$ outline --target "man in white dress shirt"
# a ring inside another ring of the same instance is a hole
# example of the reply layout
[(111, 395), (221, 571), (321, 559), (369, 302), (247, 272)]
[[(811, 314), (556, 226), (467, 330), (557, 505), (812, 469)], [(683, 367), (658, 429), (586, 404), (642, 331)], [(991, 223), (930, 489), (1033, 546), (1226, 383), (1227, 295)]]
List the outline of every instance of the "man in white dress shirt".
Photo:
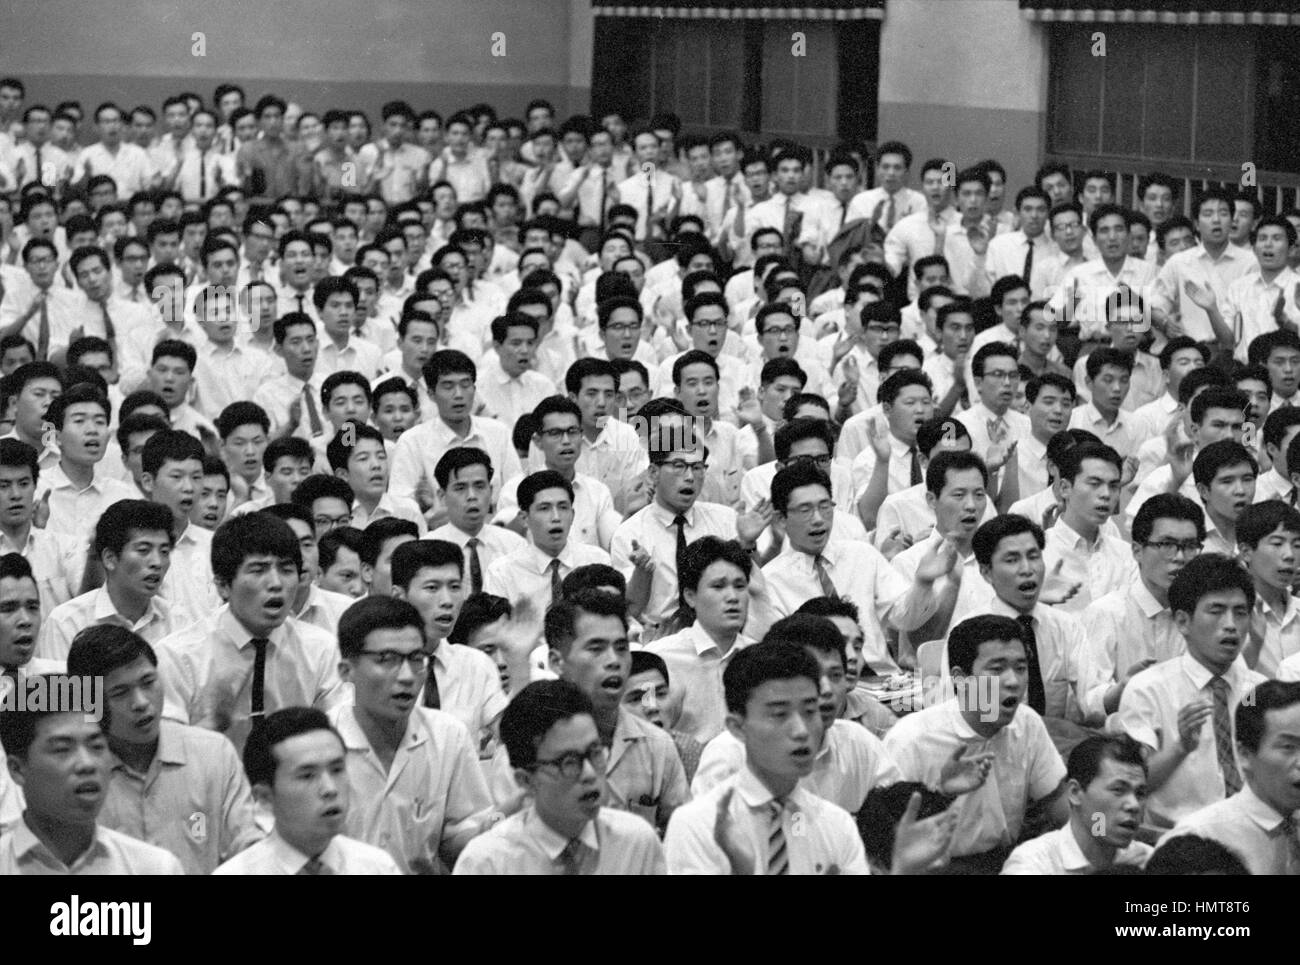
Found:
[(1246, 663), (1269, 678), (1278, 678), (1280, 665), (1288, 658), (1300, 653), (1300, 600), (1291, 594), (1300, 546), (1300, 512), (1281, 500), (1274, 499), (1244, 507), (1236, 522), (1236, 536), (1239, 558), (1252, 578), (1257, 595), (1251, 625), (1251, 638), (1244, 651)]
[(888, 141), (878, 146), (875, 170), (875, 187), (862, 191), (853, 197), (848, 210), (848, 221), (864, 218), (874, 221), (886, 234), (903, 218), (926, 208), (926, 195), (906, 186), (914, 155), (907, 145), (899, 141)]
[(1040, 261), (1055, 256), (1058, 250), (1046, 230), (1050, 201), (1046, 193), (1037, 187), (1027, 186), (1017, 193), (1015, 206), (1020, 225), (1017, 230), (998, 234), (989, 241), (984, 264), (989, 287), (1000, 278), (1009, 275), (1015, 275), (1031, 284), (1031, 297), (1045, 297), (1043, 293), (1033, 291), (1034, 266)]
[(379, 848), (340, 834), (346, 825), (351, 797), (344, 742), (323, 711), (315, 708), (291, 707), (271, 713), (250, 737), (244, 752), (244, 765), (255, 799), (274, 816), (274, 830), (265, 838), (218, 867), (214, 875), (353, 875), (402, 874), (391, 856)]
[(476, 394), (485, 408), (485, 412), (512, 429), (523, 414), (532, 412), (535, 406), (544, 399), (555, 394), (556, 386), (551, 380), (532, 367), (538, 340), (539, 323), (533, 316), (522, 312), (513, 312), (493, 319), (490, 328), (495, 357), (479, 366)]
[(1249, 700), (1242, 700), (1235, 710), (1236, 749), (1244, 782), (1239, 792), (1187, 816), (1160, 842), (1162, 847), (1184, 835), (1194, 835), (1222, 844), (1242, 859), (1250, 873), (1258, 875), (1300, 875), (1300, 839), (1297, 835), (1296, 814), (1300, 809), (1300, 788), (1295, 779), (1297, 749), (1300, 745), (1300, 683), (1269, 681), (1255, 687)]

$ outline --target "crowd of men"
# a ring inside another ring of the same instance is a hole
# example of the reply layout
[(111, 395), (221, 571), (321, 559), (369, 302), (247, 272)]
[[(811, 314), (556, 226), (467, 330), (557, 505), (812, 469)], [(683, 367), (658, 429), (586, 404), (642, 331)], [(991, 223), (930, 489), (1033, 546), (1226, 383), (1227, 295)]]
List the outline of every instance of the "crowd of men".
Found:
[(686, 135), (671, 114), (631, 130), (620, 116), (558, 118), (542, 99), (513, 121), (482, 104), (448, 116), (385, 103), (377, 133), (363, 111), (306, 112), (270, 94), (249, 107), (238, 85), (169, 97), (161, 108), (42, 103), (11, 77), (0, 81), (0, 707), (0, 873), (405, 874), (1300, 873), (1300, 406), (1300, 212), (1270, 215), (1254, 195), (1212, 187), (1182, 199), (1180, 181), (1152, 172), (1123, 207), (1112, 174), (1048, 164), (1014, 194), (998, 161), (916, 160), (900, 141), (814, 154), (796, 143), (745, 144), (738, 134)]

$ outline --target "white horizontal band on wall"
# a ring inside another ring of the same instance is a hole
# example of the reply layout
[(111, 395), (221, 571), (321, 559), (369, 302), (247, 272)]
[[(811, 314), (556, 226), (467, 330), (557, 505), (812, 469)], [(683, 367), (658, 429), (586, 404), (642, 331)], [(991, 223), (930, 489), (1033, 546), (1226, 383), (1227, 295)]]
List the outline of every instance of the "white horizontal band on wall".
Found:
[(1300, 13), (1254, 11), (1176, 11), (1141, 9), (1061, 9), (1045, 8), (1022, 8), (1021, 13), (1027, 19), (1044, 22), (1077, 23), (1106, 23), (1129, 24), (1232, 26), (1275, 26), (1282, 27), (1300, 25)]
[(821, 7), (773, 7), (751, 8), (603, 5), (593, 6), (593, 15), (612, 17), (707, 19), (734, 20), (750, 19), (773, 20), (814, 20), (841, 21), (874, 19), (881, 20), (885, 16), (882, 7), (835, 8)]

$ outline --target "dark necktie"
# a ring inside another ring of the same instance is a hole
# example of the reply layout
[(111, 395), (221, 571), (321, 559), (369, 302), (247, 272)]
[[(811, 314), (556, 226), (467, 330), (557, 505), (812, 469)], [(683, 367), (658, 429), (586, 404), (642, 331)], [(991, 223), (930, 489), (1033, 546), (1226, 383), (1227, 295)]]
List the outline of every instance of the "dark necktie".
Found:
[(258, 727), (264, 722), (265, 710), (265, 683), (266, 661), (269, 640), (265, 638), (252, 638), (251, 643), (254, 648), (255, 652), (250, 701), (252, 727)]
[(781, 799), (775, 799), (768, 804), (769, 817), (768, 854), (766, 875), (789, 875), (789, 859), (782, 822), (784, 808)]
[(914, 486), (920, 484), (923, 480), (919, 457), (919, 453), (916, 446), (909, 447), (910, 463), (910, 485)]
[(568, 842), (556, 860), (561, 866), (563, 875), (580, 875), (582, 854), (585, 845), (578, 839), (574, 838)]
[(1034, 258), (1034, 244), (1032, 238), (1027, 241), (1028, 248), (1024, 262), (1022, 274), (1022, 279), (1028, 286), (1032, 270)]
[(312, 858), (302, 866), (296, 875), (333, 875), (334, 871), (317, 856)]
[(105, 330), (105, 339), (110, 342), (115, 341), (115, 328), (107, 307), (107, 299), (102, 306)]
[(1242, 783), (1234, 755), (1229, 700), (1230, 685), (1222, 676), (1216, 676), (1211, 679), (1210, 684), (1213, 696), (1213, 725), (1218, 762), (1223, 774), (1226, 794), (1230, 796), (1241, 790)]
[(602, 234), (605, 230), (607, 211), (609, 179), (609, 170), (605, 168), (601, 168), (601, 187), (599, 217), (598, 221), (599, 229)]
[(318, 408), (314, 399), (311, 383), (307, 383), (304, 387), (303, 393), (305, 403), (308, 413), (310, 427), (313, 438), (323, 434), (323, 425)]
[(424, 706), (428, 708), (441, 709), (441, 697), (435, 671), (435, 660), (431, 657), (428, 662), (428, 669), (424, 695)]
[(886, 207), (885, 216), (885, 228), (886, 232), (894, 226), (895, 222), (895, 199), (893, 195), (889, 195)]
[(1028, 702), (1030, 707), (1042, 716), (1046, 711), (1046, 699), (1032, 615), (1022, 614), (1016, 618), (1022, 629), (1022, 639), (1026, 652), (1028, 667)]
[(561, 587), (562, 579), (560, 571), (561, 565), (560, 559), (556, 558), (549, 563), (547, 568), (550, 573), (551, 597), (551, 606), (559, 602), (562, 596)]
[(653, 236), (652, 227), (652, 220), (654, 209), (653, 171), (647, 180), (646, 222), (645, 240), (652, 240)]
[(204, 152), (200, 151), (200, 191), (199, 196), (200, 200), (205, 200), (208, 194), (207, 181), (206, 160)]
[(838, 227), (842, 228), (846, 221), (847, 215), (847, 211), (849, 204), (849, 200), (841, 201), (841, 212), (838, 224)]
[(301, 293), (296, 295), (297, 305), (297, 310), (300, 314), (305, 312), (304, 304), (305, 305), (304, 297)]
[(47, 289), (41, 303), (39, 311), (37, 356), (38, 360), (47, 360), (51, 335), (48, 308), (49, 293)]
[(480, 540), (472, 537), (467, 543), (469, 566), (471, 582), (471, 593), (476, 594), (482, 592), (483, 578), (481, 563), (477, 548), (480, 544)]
[(840, 598), (838, 592), (825, 566), (826, 560), (824, 556), (816, 555), (813, 561), (814, 570), (822, 592), (823, 596), (832, 600)]
[(42, 150), (40, 146), (35, 147), (35, 179), (37, 183), (44, 184), (44, 176), (42, 156)]
[(680, 608), (686, 606), (683, 593), (680, 584), (680, 576), (684, 568), (684, 560), (687, 543), (685, 532), (687, 521), (684, 515), (679, 514), (673, 519), (672, 524), (676, 529), (676, 547), (675, 554), (676, 576), (679, 586), (678, 600)]

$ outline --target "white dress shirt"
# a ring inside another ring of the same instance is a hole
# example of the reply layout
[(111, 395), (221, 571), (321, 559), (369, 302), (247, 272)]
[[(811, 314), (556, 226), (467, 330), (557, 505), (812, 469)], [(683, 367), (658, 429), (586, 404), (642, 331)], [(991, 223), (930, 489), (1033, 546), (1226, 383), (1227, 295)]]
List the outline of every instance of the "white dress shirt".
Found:
[(73, 639), (80, 630), (93, 625), (115, 625), (125, 627), (151, 643), (155, 643), (180, 627), (174, 621), (169, 607), (157, 597), (151, 597), (144, 613), (139, 620), (131, 621), (118, 612), (106, 588), (102, 587), (80, 595), (57, 606), (43, 620), (35, 653), (42, 658), (66, 661)]
[(904, 781), (919, 781), (933, 788), (939, 785), (942, 767), (960, 745), (995, 754), (991, 770), (981, 788), (960, 796), (952, 807), (957, 808), (958, 822), (950, 852), (955, 856), (975, 855), (1013, 844), (1019, 836), (1028, 804), (1049, 797), (1066, 777), (1066, 768), (1040, 716), (1025, 704), (1019, 706), (1011, 722), (988, 740), (977, 734), (964, 719), (955, 700), (948, 700), (901, 718), (884, 738), (884, 746), (895, 762)]
[[(1098, 870), (1091, 865), (1080, 847), (1072, 822), (1063, 826), (1017, 846), (1003, 866), (1001, 875), (1092, 875)], [(1154, 849), (1150, 845), (1134, 840), (1126, 847), (1117, 851), (1114, 858), (1114, 866), (1144, 867)]]
[(358, 337), (354, 337), (349, 333), (348, 341), (344, 347), (340, 349), (333, 339), (328, 337), (322, 340), (317, 361), (317, 371), (322, 377), (341, 371), (358, 372), (373, 384), (384, 367), (383, 362), (383, 354), (379, 347)]
[(1067, 602), (1059, 605), (1059, 609), (1071, 612), (1081, 612), (1091, 603), (1112, 592), (1132, 585), (1138, 579), (1138, 571), (1130, 544), (1102, 530), (1091, 544), (1063, 520), (1059, 519), (1045, 532), (1044, 562), (1048, 573), (1052, 572), (1058, 562), (1062, 562), (1061, 577), (1071, 583), (1081, 583), (1079, 592)]
[(502, 688), (498, 671), (494, 661), (480, 650), (443, 640), (434, 651), (430, 669), (437, 682), (442, 711), (456, 718), (467, 730), (476, 750), (482, 750), (491, 740), (491, 726), (504, 710), (508, 700)]
[(697, 621), (684, 630), (655, 640), (645, 649), (662, 657), (668, 667), (670, 691), (679, 695), (681, 709), (675, 730), (689, 734), (701, 744), (706, 744), (725, 729), (726, 710), (722, 674), (734, 655), (754, 642), (739, 634), (725, 654), (721, 652), (718, 644)]
[(648, 213), (653, 217), (661, 217), (673, 205), (673, 190), (681, 191), (681, 183), (677, 178), (663, 170), (656, 168), (650, 176), (639, 172), (617, 184), (617, 190), (620, 203), (630, 205), (638, 212), (634, 238), (639, 242), (647, 239), (647, 202), (653, 203), (653, 210)]
[[(435, 469), (438, 462), (448, 449), (459, 446), (479, 448), (488, 454), (493, 468), (493, 491), (499, 492), (502, 480), (521, 473), (518, 456), (512, 444), (510, 431), (497, 420), (473, 416), (468, 434), (461, 437), (439, 417), (402, 432), (398, 440), (390, 465), (389, 492), (413, 499), (422, 474), (435, 487)], [(441, 502), (435, 495), (435, 503)]]
[(1300, 654), (1300, 600), (1290, 594), (1286, 596), (1285, 609), (1280, 613), (1265, 600), (1262, 594), (1256, 594), (1255, 614), (1264, 627), (1264, 637), (1256, 667), (1257, 672), (1274, 679), (1282, 662), (1293, 655)]
[[(1033, 239), (1029, 239), (1023, 230), (1015, 230), (996, 235), (989, 242), (985, 260), (986, 281), (990, 288), (999, 278), (1012, 275), (1022, 278), (1028, 284), (1032, 283), (1030, 278), (1024, 278), (1024, 265), (1032, 242), (1033, 250), (1033, 261), (1029, 275), (1035, 275), (1034, 268), (1039, 261), (1058, 256), (1060, 251), (1045, 231)], [(1031, 297), (1044, 297), (1031, 288)]]
[(909, 215), (928, 210), (925, 194), (904, 186), (892, 195), (881, 185), (861, 191), (851, 199), (848, 211), (848, 220), (863, 219), (874, 219), (886, 234), (900, 221)]
[(150, 189), (158, 172), (147, 152), (136, 144), (120, 142), (116, 151), (111, 151), (101, 143), (91, 144), (83, 149), (76, 164), (74, 180), (79, 181), (98, 175), (107, 175), (113, 178), (119, 198), (126, 199), (138, 192)]
[(1230, 326), (1236, 324), (1235, 357), (1242, 362), (1248, 362), (1248, 346), (1258, 336), (1278, 329), (1274, 311), (1278, 298), (1282, 296), (1284, 316), (1294, 325), (1300, 322), (1300, 307), (1296, 300), (1296, 289), (1300, 282), (1300, 274), (1285, 266), (1270, 283), (1265, 281), (1259, 272), (1248, 272), (1234, 279), (1228, 284), (1226, 293), (1215, 290), (1221, 314)]
[[(1132, 677), (1121, 698), (1117, 720), (1118, 728), (1153, 751), (1158, 751), (1179, 740), (1178, 714), (1180, 709), (1193, 700), (1213, 700), (1210, 671), (1187, 653), (1153, 666)], [(1147, 821), (1159, 827), (1170, 827), (1201, 808), (1224, 798), (1226, 784), (1219, 762), (1212, 717), (1203, 722), (1196, 749), (1182, 759), (1163, 786), (1150, 792), (1147, 803)], [(1239, 658), (1223, 676), (1229, 685), (1229, 724), (1235, 728), (1235, 708), (1245, 694), (1267, 678), (1251, 670)]]
[(176, 538), (172, 548), (169, 569), (163, 580), (159, 595), (169, 606), (174, 627), (180, 629), (204, 618), (222, 604), (215, 585), (211, 564), (211, 551), (213, 532), (189, 523)]
[(990, 423), (1004, 422), (1008, 431), (1001, 445), (1004, 451), (1013, 442), (1019, 443), (1031, 435), (1032, 431), (1028, 417), (1010, 408), (1000, 417), (980, 401), (975, 401), (969, 410), (955, 414), (955, 418), (967, 428), (972, 442), (971, 451), (981, 458), (987, 460), (992, 443), (990, 435)]
[[(572, 843), (544, 822), (529, 803), (525, 808), (471, 841), (456, 862), (454, 875), (558, 875), (566, 873), (561, 855)], [(577, 836), (582, 846), (574, 857), (581, 875), (661, 875), (666, 873), (663, 849), (654, 828), (635, 815), (609, 807), (602, 807)]]
[(485, 413), (497, 419), (511, 429), (522, 415), (530, 413), (544, 399), (558, 393), (554, 381), (531, 369), (525, 370), (517, 377), (511, 377), (505, 373), (498, 362), (479, 366), (476, 397), (485, 405)]
[[(928, 206), (903, 218), (887, 233), (884, 244), (884, 252), (887, 266), (896, 277), (920, 259), (936, 253), (936, 239), (934, 230), (931, 226), (931, 215)], [(955, 208), (947, 207), (936, 217), (950, 232), (960, 223), (960, 217)], [(915, 298), (919, 294), (914, 273), (907, 270), (909, 298)]]
[[(915, 484), (911, 478), (912, 456), (914, 449), (919, 467), (921, 458), (919, 450), (914, 443), (910, 445), (889, 432), (888, 438), (891, 452), (887, 470), (887, 494), (898, 493)], [(867, 445), (857, 454), (852, 464), (853, 494), (855, 503), (865, 492), (869, 485), (877, 464), (877, 455), (873, 445)], [(924, 473), (922, 469), (919, 482), (924, 483)]]
[(59, 605), (73, 598), (80, 586), (87, 555), (84, 532), (74, 536), (29, 526), (27, 537), (21, 546), (0, 531), (0, 555), (17, 552), (26, 559), (32, 570), (38, 589), (42, 614), (49, 614)]
[(505, 597), (516, 605), (525, 600), (556, 602), (551, 599), (552, 583), (551, 566), (554, 561), (559, 560), (559, 572), (561, 580), (579, 566), (594, 564), (609, 564), (610, 556), (599, 547), (570, 540), (558, 555), (553, 557), (529, 543), (495, 560), (485, 571), (485, 591)]
[(243, 347), (236, 343), (223, 347), (205, 339), (195, 348), (198, 359), (194, 375), (194, 380), (197, 392), (196, 407), (209, 419), (216, 420), (225, 408), (235, 402), (252, 399), (260, 387), (274, 375), (263, 354)]
[(1193, 303), (1186, 293), (1185, 282), (1192, 281), (1203, 287), (1209, 286), (1218, 297), (1226, 294), (1232, 282), (1248, 274), (1258, 272), (1258, 262), (1252, 251), (1228, 244), (1217, 259), (1211, 257), (1202, 243), (1192, 248), (1172, 255), (1159, 270), (1149, 302), (1150, 307), (1166, 312), (1177, 311), (1185, 333), (1197, 341), (1212, 342), (1215, 337), (1207, 313)]
[(1181, 836), (1194, 835), (1220, 843), (1241, 859), (1252, 875), (1300, 875), (1300, 849), (1295, 842), (1287, 840), (1284, 815), (1262, 800), (1246, 782), (1238, 793), (1185, 815), (1161, 841), (1158, 848)]
[(768, 860), (772, 805), (779, 806), (790, 874), (869, 874), (863, 845), (852, 817), (845, 810), (799, 786), (780, 803), (747, 765), (738, 773), (674, 812), (664, 842), (670, 874), (726, 875), (732, 872), (729, 861), (713, 836), (721, 798), (730, 793), (729, 813), (734, 834), (745, 843), (745, 850), (754, 857), (754, 874), (766, 874)]
[[(571, 484), (574, 490), (573, 510), (574, 518), (569, 534), (570, 541), (596, 547), (608, 552), (614, 533), (624, 520), (614, 507), (612, 495), (605, 483), (576, 471)], [(495, 521), (504, 524), (513, 521), (520, 511), (517, 499), (518, 487), (524, 476), (515, 476), (503, 485), (498, 503), (498, 511)]]
[(60, 464), (42, 472), (35, 489), (34, 498), (38, 504), (49, 492), (49, 517), (45, 528), (51, 532), (71, 538), (88, 540), (94, 526), (105, 509), (120, 500), (139, 498), (133, 486), (96, 472), (90, 484), (83, 489), (77, 487), (69, 478)]
[(468, 543), (471, 538), (479, 541), (476, 548), (479, 557), (482, 574), (484, 579), (491, 564), (506, 555), (527, 545), (527, 541), (516, 533), (501, 526), (490, 524), (484, 525), (476, 536), (468, 533), (449, 522), (429, 532), (428, 539), (451, 541), (460, 546), (464, 552), (465, 566), (465, 578), (467, 586), (470, 578), (470, 563)]
[(53, 854), (28, 827), (25, 820), (21, 820), (0, 839), (0, 875), (68, 875), (91, 876), (124, 875), (183, 875), (184, 871), (179, 860), (169, 852), (98, 824), (89, 848), (68, 866)]
[(1055, 312), (1057, 318), (1062, 318), (1066, 310), (1066, 300), (1073, 297), (1074, 286), (1077, 281), (1081, 298), (1073, 310), (1073, 321), (1080, 326), (1081, 337), (1085, 339), (1105, 338), (1106, 324), (1106, 299), (1122, 286), (1145, 299), (1150, 296), (1155, 279), (1156, 267), (1150, 262), (1127, 256), (1118, 273), (1113, 275), (1101, 259), (1088, 261), (1066, 270), (1055, 293), (1049, 301), (1049, 310)]
[(1186, 648), (1185, 639), (1174, 625), (1170, 608), (1160, 604), (1141, 580), (1135, 578), (1127, 586), (1119, 588), (1091, 603), (1080, 618), (1087, 631), (1077, 662), (1077, 695), (1086, 720), (1096, 723), (1107, 717), (1104, 705), (1105, 693), (1134, 665), (1148, 659), (1161, 663), (1182, 654)]
[[(298, 875), (314, 857), (302, 853), (288, 843), (273, 830), (266, 838), (233, 857), (214, 871), (214, 875)], [(382, 849), (342, 835), (335, 835), (321, 854), (315, 857), (329, 870), (323, 873), (337, 875), (398, 875), (403, 874), (390, 855)]]

